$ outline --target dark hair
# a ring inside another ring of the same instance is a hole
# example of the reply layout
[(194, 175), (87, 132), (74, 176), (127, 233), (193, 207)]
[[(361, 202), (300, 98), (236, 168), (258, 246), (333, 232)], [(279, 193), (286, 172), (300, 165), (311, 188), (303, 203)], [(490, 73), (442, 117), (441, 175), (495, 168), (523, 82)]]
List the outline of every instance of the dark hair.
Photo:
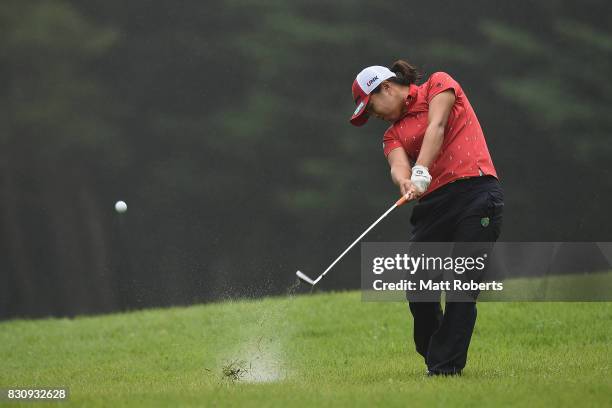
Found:
[[(389, 69), (396, 74), (396, 77), (392, 77), (387, 80), (400, 85), (408, 86), (416, 82), (421, 79), (422, 75), (420, 71), (413, 65), (406, 61), (401, 59), (395, 61)], [(375, 89), (370, 93), (376, 93), (380, 92), (380, 85)]]

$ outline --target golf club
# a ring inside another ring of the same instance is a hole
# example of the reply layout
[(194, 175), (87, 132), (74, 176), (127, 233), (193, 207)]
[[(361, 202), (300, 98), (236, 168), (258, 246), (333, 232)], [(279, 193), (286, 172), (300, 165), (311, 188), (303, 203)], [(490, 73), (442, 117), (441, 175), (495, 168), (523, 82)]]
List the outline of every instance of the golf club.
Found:
[(297, 277), (303, 281), (313, 286), (317, 284), (333, 267), (354, 245), (358, 242), (373, 228), (383, 219), (396, 208), (406, 203), (408, 199), (408, 194), (402, 197), (395, 203), (381, 216), (372, 224), (353, 242), (349, 246), (340, 256), (333, 261), (325, 271), (314, 280), (310, 278), (302, 272), (298, 270), (296, 273)]

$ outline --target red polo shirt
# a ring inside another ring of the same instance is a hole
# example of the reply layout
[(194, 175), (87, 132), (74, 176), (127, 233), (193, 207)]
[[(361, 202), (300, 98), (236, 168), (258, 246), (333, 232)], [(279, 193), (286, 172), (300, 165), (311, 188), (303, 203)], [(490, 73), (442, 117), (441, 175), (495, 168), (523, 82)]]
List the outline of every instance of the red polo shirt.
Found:
[(383, 136), (383, 149), (386, 157), (393, 149), (402, 148), (406, 151), (412, 166), (416, 162), (428, 123), (428, 113), (429, 103), (435, 95), (451, 88), (454, 92), (456, 99), (448, 118), (444, 133), (444, 140), (439, 153), (430, 166), (429, 170), (432, 180), (428, 189), (420, 198), (424, 197), (433, 191), (457, 179), (482, 175), (491, 175), (497, 178), (497, 174), (487, 147), (483, 132), (474, 111), (460, 85), (449, 75), (443, 72), (436, 72), (425, 82), (419, 86), (412, 84), (406, 101), (407, 111), (405, 115), (390, 126)]

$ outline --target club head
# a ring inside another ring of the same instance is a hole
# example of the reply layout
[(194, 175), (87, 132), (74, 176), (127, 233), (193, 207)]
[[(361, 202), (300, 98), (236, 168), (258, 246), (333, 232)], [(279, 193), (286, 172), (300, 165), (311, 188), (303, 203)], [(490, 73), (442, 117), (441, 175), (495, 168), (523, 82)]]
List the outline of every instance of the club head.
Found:
[(303, 273), (302, 272), (298, 270), (296, 273), (297, 277), (303, 281), (313, 286), (315, 285), (315, 282)]

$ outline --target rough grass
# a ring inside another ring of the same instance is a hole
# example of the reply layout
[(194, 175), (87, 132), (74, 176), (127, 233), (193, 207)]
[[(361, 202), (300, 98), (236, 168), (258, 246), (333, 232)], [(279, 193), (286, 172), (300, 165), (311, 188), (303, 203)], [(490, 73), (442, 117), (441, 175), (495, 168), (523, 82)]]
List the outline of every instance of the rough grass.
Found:
[(425, 365), (413, 349), (410, 313), (404, 303), (362, 303), (359, 291), (234, 302), (71, 319), (17, 320), (0, 323), (0, 387), (24, 386), (69, 386), (71, 395), (69, 404), (80, 406), (401, 406), (609, 406), (612, 399), (611, 360), (612, 330), (612, 303), (480, 303), (477, 325), (464, 375), (458, 378), (429, 378), (424, 375)]

